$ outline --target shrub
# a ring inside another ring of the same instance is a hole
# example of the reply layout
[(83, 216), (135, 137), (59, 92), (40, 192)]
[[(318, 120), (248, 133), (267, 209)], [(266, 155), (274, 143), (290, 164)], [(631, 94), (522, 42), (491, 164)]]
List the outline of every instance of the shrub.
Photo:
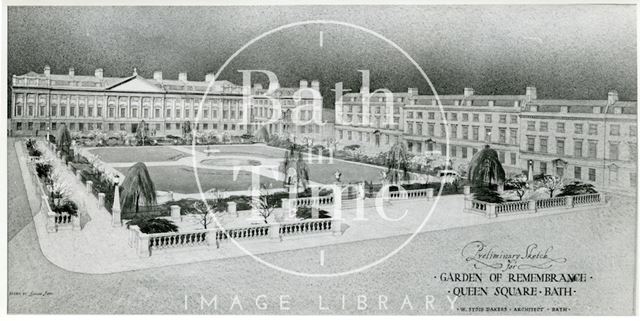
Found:
[[(296, 212), (296, 217), (300, 219), (311, 219), (312, 217), (312, 208), (308, 207), (299, 207)], [(331, 217), (326, 210), (318, 209), (318, 212), (319, 218), (331, 218)]]
[(474, 195), (474, 199), (480, 201), (491, 203), (503, 203), (504, 201), (500, 194), (488, 188), (479, 188), (475, 191)]
[(77, 205), (73, 202), (69, 200), (65, 200), (59, 205), (55, 205), (55, 203), (51, 205), (52, 211), (58, 213), (63, 213), (65, 212), (73, 216), (77, 216), (78, 209)]
[(349, 145), (344, 147), (343, 150), (348, 151), (354, 151), (360, 149), (360, 145), (356, 144), (352, 144), (354, 145)]
[(29, 155), (35, 157), (39, 157), (41, 156), (41, 152), (39, 150), (35, 149), (30, 149), (29, 151)]
[(134, 225), (138, 226), (141, 232), (147, 234), (163, 233), (172, 232), (178, 232), (178, 227), (172, 222), (168, 220), (161, 218), (150, 218), (142, 217), (133, 219), (127, 222), (127, 227)]
[(593, 194), (598, 193), (594, 186), (591, 184), (575, 181), (565, 186), (561, 189), (561, 192), (555, 197), (568, 196), (587, 194)]
[(36, 163), (36, 172), (39, 178), (43, 178), (48, 177), (51, 170), (53, 166), (47, 163)]

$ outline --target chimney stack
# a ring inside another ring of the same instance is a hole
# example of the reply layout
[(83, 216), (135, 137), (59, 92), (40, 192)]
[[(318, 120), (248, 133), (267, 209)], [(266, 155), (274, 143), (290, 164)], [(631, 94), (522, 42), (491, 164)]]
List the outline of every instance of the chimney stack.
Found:
[(464, 97), (468, 97), (474, 95), (474, 90), (471, 88), (467, 88), (469, 87), (465, 88), (464, 89)]
[(617, 91), (613, 90), (608, 92), (608, 104), (611, 105), (617, 102), (618, 100), (618, 95)]
[(74, 77), (75, 76), (75, 72), (73, 67), (69, 68), (69, 75), (70, 77)]
[(319, 86), (319, 81), (317, 80), (312, 80), (311, 84), (311, 88), (317, 91), (320, 91)]
[(528, 86), (530, 87), (526, 87), (526, 94), (527, 98), (529, 101), (538, 99), (537, 98), (537, 91), (536, 87)]
[(96, 78), (102, 79), (103, 77), (103, 69), (101, 68), (99, 68), (95, 70), (94, 74)]
[(180, 81), (186, 82), (187, 80), (187, 73), (185, 72), (180, 72), (178, 78), (179, 82)]
[(163, 78), (162, 71), (154, 71), (153, 75), (153, 79), (156, 81), (161, 82), (163, 81)]
[(209, 83), (209, 82), (213, 81), (215, 74), (213, 73), (207, 73), (205, 77), (205, 82)]
[(408, 88), (408, 93), (411, 97), (412, 96), (418, 95), (418, 88), (412, 87), (410, 88)]
[(299, 84), (299, 88), (302, 89), (307, 88), (308, 86), (308, 81), (306, 80), (300, 80)]
[(263, 87), (261, 83), (255, 83), (253, 88), (255, 89), (253, 90), (263, 90)]
[(44, 75), (47, 77), (51, 76), (50, 75), (50, 67), (49, 65), (45, 65), (44, 70)]

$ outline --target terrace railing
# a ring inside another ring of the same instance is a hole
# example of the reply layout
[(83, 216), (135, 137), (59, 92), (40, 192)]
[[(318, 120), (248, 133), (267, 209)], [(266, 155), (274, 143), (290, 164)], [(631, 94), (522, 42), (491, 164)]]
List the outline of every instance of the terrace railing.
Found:
[(405, 190), (388, 192), (387, 199), (407, 199), (422, 198), (433, 199), (434, 188), (426, 188), (428, 189), (409, 190)]
[(557, 197), (553, 198), (536, 200), (535, 207), (536, 205), (536, 209), (543, 209), (561, 207), (565, 207), (567, 203), (567, 198), (565, 197)]
[(340, 223), (329, 219), (313, 219), (296, 222), (264, 224), (225, 229), (211, 229), (195, 231), (148, 234), (142, 233), (138, 226), (129, 226), (129, 238), (128, 242), (130, 246), (136, 249), (137, 253), (140, 257), (149, 257), (154, 251), (170, 249), (190, 248), (204, 246), (213, 246), (220, 247), (221, 243), (232, 239), (237, 241), (248, 240), (282, 239), (288, 237), (311, 234), (331, 233), (340, 231)]
[(550, 210), (564, 208), (573, 208), (586, 205), (593, 206), (597, 206), (605, 203), (605, 198), (603, 194), (589, 194), (570, 196), (558, 197), (546, 199), (522, 201), (499, 203), (491, 203), (475, 200), (468, 197), (465, 200), (465, 211), (480, 213), (488, 217), (494, 217), (506, 215), (533, 213), (544, 210)]
[(279, 229), (280, 229), (280, 235), (284, 236), (291, 235), (310, 233), (327, 232), (332, 231), (332, 219), (311, 219), (309, 220), (304, 220), (299, 222), (282, 224)]
[(237, 228), (226, 229), (222, 230), (220, 229), (215, 231), (215, 239), (218, 241), (222, 241), (230, 239), (240, 240), (241, 239), (246, 239), (265, 238), (269, 236), (269, 231), (271, 226), (267, 224), (253, 226)]
[(595, 203), (599, 203), (604, 202), (604, 197), (603, 195), (598, 193), (599, 194), (588, 194), (573, 196), (573, 206), (590, 205)]
[(283, 199), (283, 203), (287, 202), (287, 204), (282, 204), (287, 208), (309, 207), (313, 207), (330, 206), (334, 204), (335, 199), (333, 195), (326, 195), (328, 196), (311, 197), (301, 198), (287, 199)]
[(495, 208), (496, 214), (507, 214), (517, 212), (529, 211), (530, 209), (530, 202), (528, 201), (519, 201), (515, 202), (509, 202), (497, 204), (496, 203)]

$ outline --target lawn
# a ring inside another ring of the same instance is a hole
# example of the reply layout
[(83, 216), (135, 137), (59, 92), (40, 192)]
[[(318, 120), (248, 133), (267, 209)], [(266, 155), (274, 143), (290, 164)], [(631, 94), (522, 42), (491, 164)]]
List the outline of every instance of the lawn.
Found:
[[(157, 190), (164, 191), (171, 191), (179, 193), (198, 193), (199, 191), (196, 181), (193, 168), (188, 166), (149, 166), (148, 169), (151, 177)], [(243, 171), (239, 172), (236, 181), (233, 180), (233, 171), (205, 169), (199, 167), (198, 175), (203, 191), (207, 191), (214, 188), (223, 191), (231, 191), (248, 190), (251, 185), (252, 176), (250, 172)], [(260, 176), (260, 184), (273, 184), (273, 188), (282, 187), (282, 183), (266, 177)], [(121, 168), (115, 168), (126, 175), (128, 168)]]
[(243, 145), (239, 146), (237, 145), (233, 146), (225, 145), (212, 145), (210, 146), (200, 146), (196, 147), (198, 151), (202, 151), (203, 152), (208, 149), (217, 150), (222, 154), (247, 155), (254, 155), (266, 158), (283, 158), (286, 151), (282, 150), (258, 145)]
[(136, 147), (119, 147), (97, 148), (89, 150), (92, 153), (99, 156), (103, 161), (108, 163), (119, 162), (148, 162), (169, 161), (176, 160), (180, 158), (190, 156), (189, 154), (182, 152), (170, 147), (158, 146), (140, 146)]
[(322, 164), (318, 164), (316, 159), (313, 163), (309, 163), (310, 179), (315, 182), (326, 184), (330, 184), (335, 182), (335, 171), (339, 169), (342, 174), (341, 180), (343, 183), (360, 182), (364, 180), (368, 181), (379, 182), (381, 179), (381, 171), (384, 169), (361, 164), (356, 164), (334, 159), (334, 164), (329, 164), (327, 159), (324, 159)]

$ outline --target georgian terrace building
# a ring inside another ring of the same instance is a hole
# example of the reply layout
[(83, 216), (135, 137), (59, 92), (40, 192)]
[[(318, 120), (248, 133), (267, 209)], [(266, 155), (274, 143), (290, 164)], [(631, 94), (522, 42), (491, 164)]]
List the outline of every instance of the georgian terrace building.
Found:
[[(488, 143), (498, 152), (499, 158), (508, 174), (522, 173), (532, 161), (534, 173), (546, 173), (585, 181), (609, 188), (626, 188), (636, 186), (637, 128), (637, 102), (619, 102), (616, 93), (611, 91), (608, 100), (538, 100), (536, 87), (527, 87), (524, 95), (476, 95), (472, 88), (465, 88), (463, 95), (439, 95), (444, 112), (440, 110), (434, 95), (418, 95), (416, 89), (411, 88), (405, 93), (393, 93), (393, 113), (389, 113), (390, 104), (384, 104), (390, 98), (382, 93), (372, 94), (368, 110), (362, 103), (363, 92), (344, 95), (341, 106), (336, 105), (336, 135), (341, 146), (357, 144), (369, 152), (385, 151), (398, 140), (406, 141), (409, 151), (415, 154), (432, 153), (445, 155), (447, 151), (446, 136), (447, 129), (449, 136), (449, 153), (453, 160), (469, 161), (476, 152)], [(379, 122), (391, 118), (395, 118), (393, 123)], [(361, 120), (367, 117), (371, 120), (367, 124)]]
[[(47, 65), (42, 74), (32, 72), (19, 76), (12, 76), (12, 98), (10, 127), (13, 134), (45, 134), (48, 129), (54, 131), (63, 123), (73, 132), (85, 132), (93, 130), (108, 132), (122, 131), (135, 133), (139, 122), (144, 120), (157, 135), (182, 135), (181, 127), (186, 120), (194, 122), (202, 99), (214, 74), (207, 74), (205, 81), (189, 81), (186, 73), (180, 73), (177, 80), (164, 79), (161, 71), (154, 72), (153, 79), (145, 79), (135, 72), (130, 77), (104, 77), (102, 69), (96, 69), (93, 76), (76, 75), (72, 67), (67, 74), (51, 74), (50, 69)], [(322, 128), (307, 121), (312, 117), (322, 117), (322, 111), (316, 111), (312, 106), (322, 106), (322, 99), (303, 92), (301, 97), (293, 97), (298, 88), (279, 88), (269, 96), (259, 83), (253, 86), (247, 124), (244, 115), (242, 87), (225, 80), (215, 82), (206, 98), (197, 126), (197, 130), (239, 135), (256, 132), (261, 126), (266, 126), (270, 134), (291, 135), (295, 137), (321, 139), (331, 134), (332, 127)], [(281, 109), (273, 108), (273, 98), (280, 103)], [(319, 83), (313, 80), (310, 88), (319, 89)], [(302, 80), (300, 85), (306, 87), (309, 82)], [(293, 122), (292, 117), (303, 122)]]
[(532, 161), (536, 172), (548, 173), (593, 183), (612, 188), (621, 188), (636, 187), (637, 180), (637, 103), (633, 101), (619, 101), (617, 92), (611, 91), (606, 100), (533, 100), (523, 108), (520, 114), (522, 133), (520, 143), (520, 156), (524, 161)]

